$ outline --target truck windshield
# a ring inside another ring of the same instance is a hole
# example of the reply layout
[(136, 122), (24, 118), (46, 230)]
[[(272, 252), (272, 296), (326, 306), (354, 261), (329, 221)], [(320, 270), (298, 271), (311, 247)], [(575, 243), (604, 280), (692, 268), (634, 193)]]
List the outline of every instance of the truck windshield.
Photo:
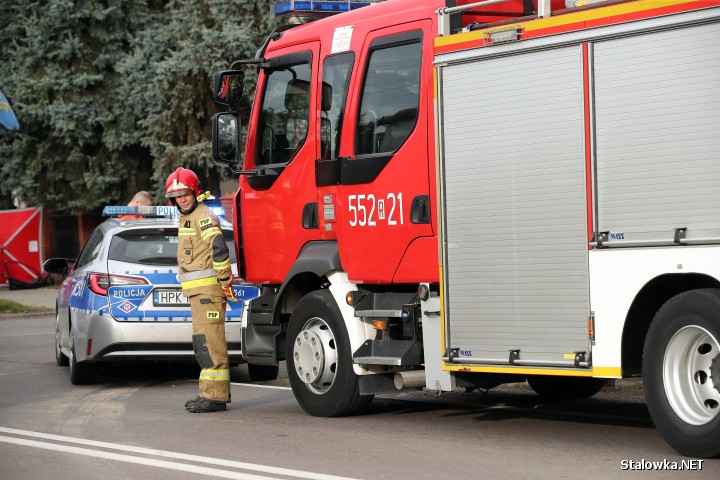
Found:
[(258, 124), (258, 146), (256, 158), (256, 165), (280, 164), (289, 162), (304, 143), (307, 136), (309, 121), (309, 107), (311, 70), (309, 64), (300, 64), (268, 72), (262, 107)]

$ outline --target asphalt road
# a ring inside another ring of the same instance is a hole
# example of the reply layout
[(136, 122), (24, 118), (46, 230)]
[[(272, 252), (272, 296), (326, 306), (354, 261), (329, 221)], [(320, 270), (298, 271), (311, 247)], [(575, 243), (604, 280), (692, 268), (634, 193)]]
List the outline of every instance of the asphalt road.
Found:
[[(308, 417), (296, 403), (285, 378), (262, 384), (248, 385), (245, 366), (233, 368), (232, 403), (226, 413), (189, 414), (182, 404), (197, 393), (194, 368), (146, 364), (128, 364), (104, 370), (95, 386), (71, 386), (67, 368), (55, 366), (53, 354), (53, 315), (16, 317), (0, 316), (0, 479), (176, 479), (223, 478), (256, 480), (274, 478), (360, 479), (515, 478), (548, 479), (667, 478), (720, 479), (720, 460), (690, 462), (666, 445), (653, 428), (643, 401), (640, 382), (623, 381), (588, 400), (545, 404), (525, 386), (515, 385), (484, 393), (459, 391), (439, 396), (423, 391), (376, 397), (367, 413), (358, 417), (327, 419)], [(675, 461), (684, 471), (668, 471)]]

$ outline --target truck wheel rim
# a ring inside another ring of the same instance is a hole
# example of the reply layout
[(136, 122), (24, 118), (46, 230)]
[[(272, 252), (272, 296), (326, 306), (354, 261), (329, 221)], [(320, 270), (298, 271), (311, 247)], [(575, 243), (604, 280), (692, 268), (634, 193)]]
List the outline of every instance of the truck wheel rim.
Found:
[(294, 341), (293, 356), (295, 371), (300, 379), (305, 383), (310, 390), (317, 394), (323, 394), (329, 390), (334, 380), (337, 366), (337, 356), (336, 343), (332, 331), (323, 319), (314, 317), (307, 322)]
[(693, 425), (704, 425), (716, 418), (720, 413), (720, 393), (714, 385), (711, 372), (713, 361), (720, 353), (720, 344), (714, 336), (702, 327), (691, 325), (683, 328), (676, 332), (670, 340), (665, 353), (663, 365), (663, 381), (666, 395), (674, 411), (685, 423)]

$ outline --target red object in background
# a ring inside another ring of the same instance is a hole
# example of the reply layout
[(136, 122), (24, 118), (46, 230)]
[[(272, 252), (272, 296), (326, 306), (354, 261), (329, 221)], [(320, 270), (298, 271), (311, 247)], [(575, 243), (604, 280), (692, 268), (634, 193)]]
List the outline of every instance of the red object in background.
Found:
[(6, 284), (24, 286), (30, 286), (39, 284), (47, 277), (42, 268), (42, 237), (41, 233), (42, 217), (42, 208), (29, 208), (25, 209), (0, 211), (0, 223), (4, 226), (0, 231), (0, 284)]

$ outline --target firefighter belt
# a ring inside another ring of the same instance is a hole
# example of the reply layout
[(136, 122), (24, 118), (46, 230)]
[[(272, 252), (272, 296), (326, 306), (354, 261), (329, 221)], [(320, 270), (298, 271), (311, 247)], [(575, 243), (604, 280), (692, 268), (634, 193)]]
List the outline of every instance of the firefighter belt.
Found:
[(225, 333), (225, 325), (226, 299), (219, 285), (217, 286), (219, 295), (198, 294), (189, 297), (192, 315), (192, 332), (193, 346), (196, 359), (201, 368), (199, 379), (199, 395), (203, 398), (217, 402), (230, 402), (230, 386), (229, 363)]

